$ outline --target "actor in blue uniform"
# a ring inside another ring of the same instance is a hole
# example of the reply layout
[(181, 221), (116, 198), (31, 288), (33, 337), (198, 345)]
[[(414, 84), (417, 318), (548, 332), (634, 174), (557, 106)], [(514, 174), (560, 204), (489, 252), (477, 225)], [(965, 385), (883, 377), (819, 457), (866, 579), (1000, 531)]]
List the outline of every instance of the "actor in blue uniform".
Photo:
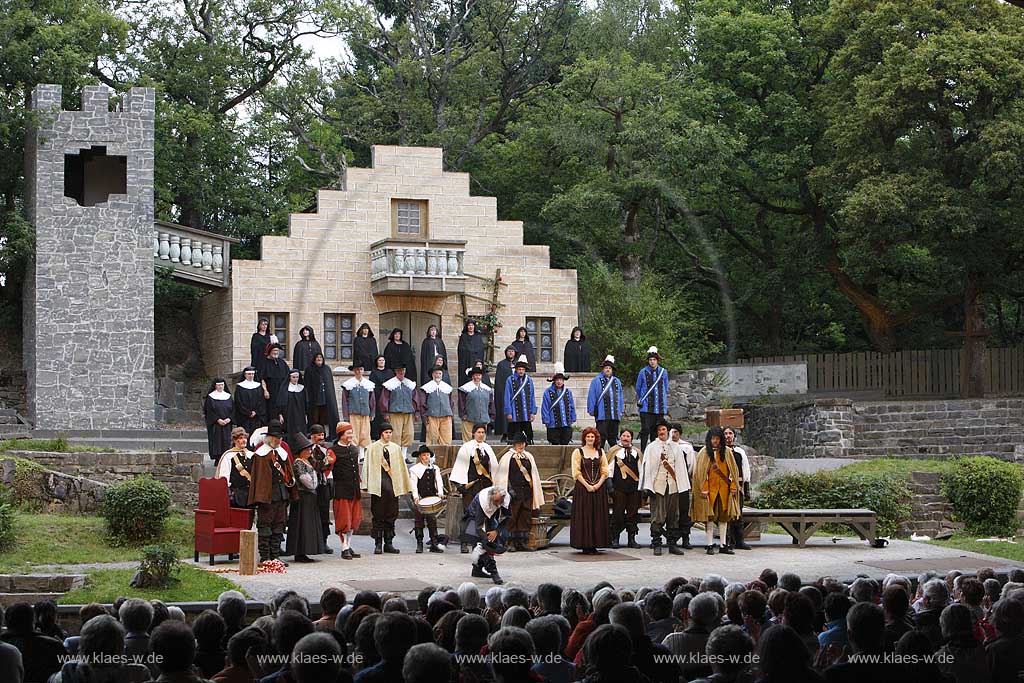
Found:
[(549, 380), (552, 384), (543, 394), (541, 410), (542, 421), (547, 426), (547, 441), (553, 445), (566, 445), (572, 441), (573, 426), (576, 421), (575, 399), (571, 391), (565, 384), (568, 377), (564, 374), (561, 363), (556, 363), (555, 372)]
[(597, 428), (601, 436), (600, 449), (617, 442), (619, 434), (619, 424), (624, 412), (624, 402), (623, 387), (620, 379), (614, 376), (615, 364), (614, 356), (608, 354), (602, 363), (602, 372), (591, 381), (588, 392), (588, 414), (595, 418)]
[(537, 408), (533, 380), (527, 373), (529, 362), (525, 355), (521, 355), (516, 362), (514, 372), (506, 381), (504, 392), (504, 411), (507, 421), (508, 434), (525, 433), (528, 445), (533, 443), (532, 421), (537, 412)]
[(641, 425), (641, 450), (645, 449), (648, 442), (656, 438), (656, 424), (666, 415), (669, 388), (668, 375), (667, 371), (660, 366), (660, 357), (657, 347), (651, 346), (647, 353), (647, 359), (648, 365), (639, 372), (636, 384), (637, 401)]

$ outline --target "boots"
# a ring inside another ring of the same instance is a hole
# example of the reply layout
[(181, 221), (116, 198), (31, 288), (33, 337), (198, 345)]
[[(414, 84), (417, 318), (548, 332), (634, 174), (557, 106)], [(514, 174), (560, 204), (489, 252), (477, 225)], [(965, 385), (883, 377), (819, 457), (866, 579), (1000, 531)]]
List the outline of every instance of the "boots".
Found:
[(280, 561), (283, 565), (287, 567), (288, 563), (281, 559), (282, 551), (283, 533), (272, 533), (270, 540), (270, 551), (271, 559)]
[(362, 556), (358, 553), (357, 553), (352, 549), (351, 544), (352, 537), (354, 533), (353, 531), (346, 532), (346, 545), (352, 558), (359, 558)]
[(733, 548), (743, 550), (749, 550), (752, 548), (746, 543), (743, 532), (743, 525), (742, 521), (735, 521), (730, 523), (729, 528), (729, 539)]
[(423, 529), (415, 529), (416, 547), (415, 551), (417, 554), (421, 554), (424, 552), (423, 541), (424, 536)]
[(265, 534), (262, 530), (258, 530), (258, 551), (260, 563), (268, 561), (271, 559), (270, 546), (270, 534), (268, 529)]
[(469, 554), (470, 552), (470, 547), (468, 543), (463, 542), (462, 541), (460, 550), (461, 554)]
[(382, 554), (383, 551), (382, 547), (383, 541), (382, 536), (378, 534), (374, 536), (374, 541), (375, 545), (374, 549), (373, 554), (378, 555)]
[(641, 545), (636, 541), (636, 531), (627, 531), (628, 539), (627, 547), (634, 549), (640, 549)]
[(428, 529), (429, 533), (429, 552), (434, 553), (442, 553), (445, 551), (438, 546), (437, 537), (437, 531), (436, 527)]
[(497, 566), (493, 556), (486, 554), (480, 557), (481, 564), (485, 569), (492, 581), (497, 585), (503, 584), (503, 581), (498, 572)]
[(485, 572), (478, 564), (474, 563), (472, 566), (471, 576), (475, 578), (490, 578), (490, 575)]
[(621, 547), (619, 543), (619, 539), (621, 534), (621, 532), (617, 533), (614, 533), (611, 538), (610, 542), (609, 547), (613, 549), (617, 549)]
[(670, 554), (680, 556), (684, 555), (684, 551), (681, 547), (677, 545), (675, 541), (673, 541), (668, 543), (668, 549)]
[(681, 535), (681, 548), (685, 550), (689, 550), (693, 548), (690, 542), (690, 536), (688, 528), (687, 530), (683, 531)]
[(714, 545), (708, 545), (706, 546), (705, 547), (707, 556), (708, 555), (714, 555), (715, 553), (715, 549)]
[(386, 536), (384, 541), (383, 552), (389, 554), (398, 554), (401, 552), (393, 546), (394, 531), (389, 531)]
[(661, 538), (656, 538), (652, 540), (652, 544), (653, 552), (654, 556), (662, 556)]

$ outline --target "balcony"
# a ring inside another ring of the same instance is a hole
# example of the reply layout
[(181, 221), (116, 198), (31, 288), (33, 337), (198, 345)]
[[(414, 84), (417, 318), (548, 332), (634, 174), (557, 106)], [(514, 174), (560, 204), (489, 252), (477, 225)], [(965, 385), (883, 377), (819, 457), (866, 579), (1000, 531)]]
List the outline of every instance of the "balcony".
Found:
[(238, 244), (240, 240), (221, 235), (163, 221), (155, 221), (153, 243), (154, 267), (171, 268), (173, 277), (188, 284), (195, 284), (219, 288), (226, 288), (230, 286), (230, 250), (232, 244)]
[(403, 295), (442, 296), (464, 293), (466, 288), (466, 278), (463, 268), (466, 241), (430, 241), (389, 238), (370, 244), (372, 294), (378, 295)]

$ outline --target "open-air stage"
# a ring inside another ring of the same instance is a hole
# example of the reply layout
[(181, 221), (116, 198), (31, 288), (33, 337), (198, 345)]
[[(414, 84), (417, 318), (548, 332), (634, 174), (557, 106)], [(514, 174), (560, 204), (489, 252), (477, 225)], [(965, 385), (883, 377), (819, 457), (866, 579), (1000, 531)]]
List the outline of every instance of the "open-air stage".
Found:
[[(704, 532), (694, 529), (690, 542), (696, 546), (682, 557), (665, 554), (655, 558), (650, 548), (607, 550), (597, 557), (585, 557), (569, 546), (569, 528), (563, 529), (547, 549), (531, 552), (508, 553), (497, 560), (504, 584), (532, 589), (542, 582), (553, 582), (565, 587), (588, 588), (605, 579), (621, 590), (660, 586), (673, 576), (702, 577), (710, 573), (722, 574), (726, 579), (747, 582), (757, 577), (761, 570), (769, 566), (778, 572), (793, 571), (807, 582), (824, 575), (846, 580), (861, 574), (880, 578), (891, 571), (912, 576), (929, 569), (944, 572), (954, 569), (971, 572), (983, 566), (999, 570), (1021, 565), (1009, 560), (917, 542), (892, 540), (886, 548), (876, 549), (856, 537), (842, 537), (834, 544), (829, 536), (813, 537), (805, 548), (793, 547), (789, 536), (766, 534), (747, 551), (737, 550), (735, 556), (720, 555), (708, 556), (703, 549)], [(268, 599), (279, 589), (290, 588), (315, 601), (328, 586), (340, 587), (350, 595), (362, 589), (400, 593), (409, 598), (426, 586), (454, 585), (473, 580), (483, 591), (493, 585), (489, 580), (470, 578), (470, 556), (461, 554), (458, 545), (450, 546), (444, 554), (416, 553), (411, 520), (399, 520), (395, 544), (402, 552), (397, 555), (372, 555), (373, 541), (369, 536), (355, 536), (352, 547), (363, 556), (352, 561), (341, 560), (337, 535), (330, 538), (336, 554), (316, 556), (320, 561), (310, 564), (290, 563), (286, 574), (230, 575), (254, 599)], [(650, 543), (648, 524), (641, 524), (638, 541), (646, 546)], [(237, 564), (218, 563), (217, 568), (237, 567)], [(198, 566), (208, 568), (205, 555)]]

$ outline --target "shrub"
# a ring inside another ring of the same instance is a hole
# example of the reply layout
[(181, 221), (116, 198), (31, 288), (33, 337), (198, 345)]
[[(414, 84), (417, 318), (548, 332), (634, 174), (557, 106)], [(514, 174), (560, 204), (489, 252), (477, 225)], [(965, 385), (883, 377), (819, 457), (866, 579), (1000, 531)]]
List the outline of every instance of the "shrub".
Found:
[(12, 462), (14, 467), (10, 482), (10, 488), (4, 502), (8, 503), (13, 507), (29, 511), (40, 511), (43, 507), (42, 493), (46, 468), (33, 461), (13, 456), (4, 456), (3, 460)]
[(942, 492), (952, 505), (956, 518), (965, 523), (966, 531), (973, 534), (1013, 535), (1017, 526), (1017, 512), (1021, 499), (1024, 477), (1018, 465), (989, 457), (958, 458), (942, 479)]
[(180, 566), (176, 556), (175, 546), (170, 545), (146, 546), (143, 550), (143, 559), (130, 583), (133, 588), (164, 588), (178, 580), (175, 575)]
[(142, 543), (159, 537), (163, 531), (164, 523), (170, 512), (172, 497), (169, 488), (164, 484), (149, 477), (140, 477), (111, 486), (106, 491), (102, 502), (101, 513), (106, 521), (111, 540), (114, 544), (131, 545)]
[(14, 546), (15, 538), (15, 510), (13, 506), (0, 498), (0, 551), (7, 550)]
[[(820, 471), (813, 473), (788, 473), (774, 477), (760, 484), (757, 495), (751, 502), (751, 507), (764, 508), (817, 508), (821, 509), (864, 508), (873, 510), (877, 516), (877, 530), (880, 535), (894, 535), (900, 523), (909, 519), (911, 514), (911, 495), (905, 479), (901, 476), (885, 473), (849, 474), (838, 471)], [(842, 527), (830, 526), (824, 527), (831, 532), (849, 531)]]

